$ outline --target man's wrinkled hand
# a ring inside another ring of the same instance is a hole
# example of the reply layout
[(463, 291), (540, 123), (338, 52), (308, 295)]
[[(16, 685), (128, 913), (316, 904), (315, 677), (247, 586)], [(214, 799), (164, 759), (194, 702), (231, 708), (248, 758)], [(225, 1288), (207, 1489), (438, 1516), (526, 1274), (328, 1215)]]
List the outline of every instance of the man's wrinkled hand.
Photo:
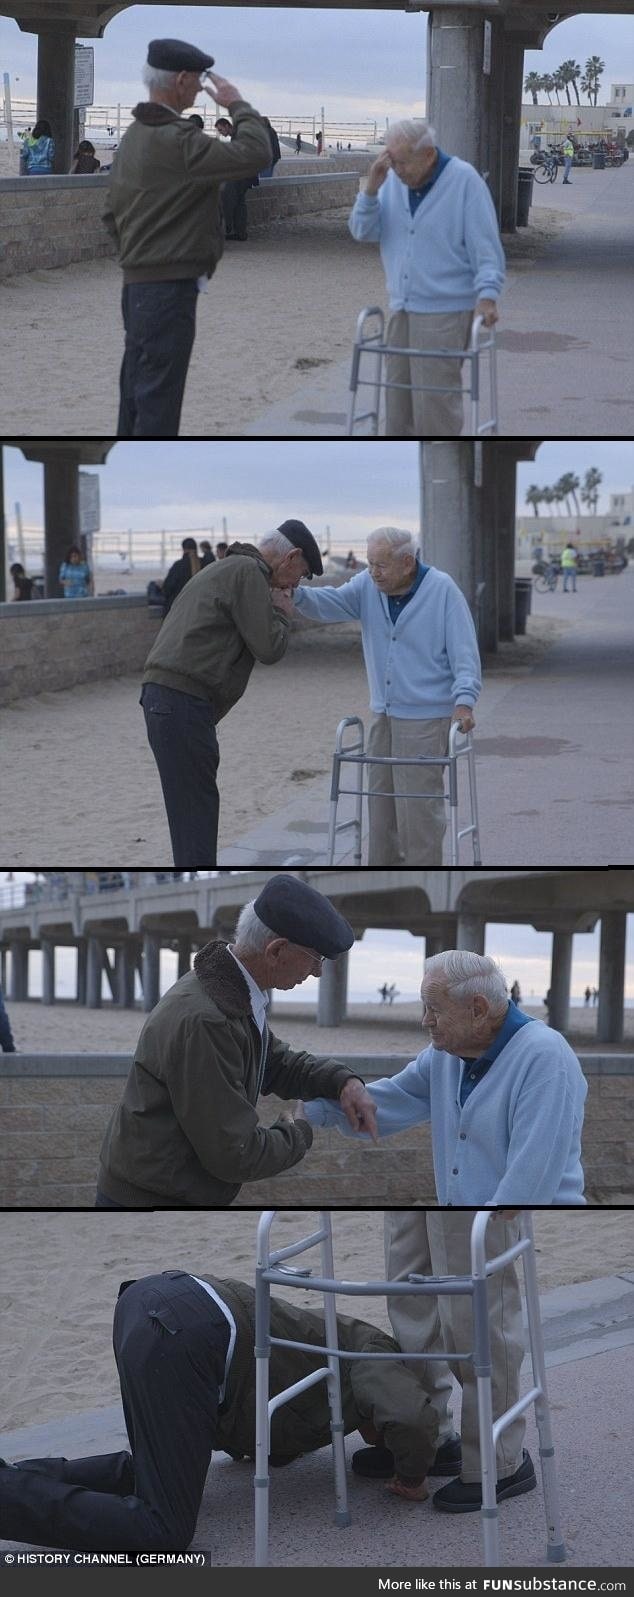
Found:
[(227, 108), (236, 101), (244, 99), (242, 95), (236, 86), (209, 70), (205, 75), (212, 83), (203, 82), (201, 86), (219, 105)]
[(271, 588), (271, 598), (274, 606), (283, 614), (290, 618), (294, 615), (294, 605), (292, 596), (292, 592), (283, 589), (275, 588)]
[(353, 1130), (358, 1133), (367, 1132), (375, 1143), (379, 1143), (376, 1113), (376, 1106), (372, 1098), (361, 1081), (356, 1078), (350, 1078), (346, 1083), (339, 1096), (339, 1104)]
[(496, 301), (489, 298), (482, 298), (477, 302), (474, 312), (474, 317), (481, 316), (483, 319), (485, 327), (492, 327), (499, 319), (499, 314)]
[(391, 167), (391, 158), (388, 152), (384, 151), (371, 165), (366, 176), (365, 191), (369, 196), (375, 196), (385, 180)]
[(403, 1482), (395, 1475), (388, 1485), (388, 1491), (393, 1494), (411, 1501), (422, 1502), (428, 1500), (429, 1494), (425, 1481), (415, 1486), (410, 1486)]
[(278, 1121), (290, 1125), (294, 1124), (296, 1117), (292, 1110), (286, 1109), (281, 1111), (278, 1117)]
[(472, 707), (464, 705), (456, 705), (452, 717), (452, 722), (460, 722), (462, 731), (466, 733), (475, 726), (475, 720)]

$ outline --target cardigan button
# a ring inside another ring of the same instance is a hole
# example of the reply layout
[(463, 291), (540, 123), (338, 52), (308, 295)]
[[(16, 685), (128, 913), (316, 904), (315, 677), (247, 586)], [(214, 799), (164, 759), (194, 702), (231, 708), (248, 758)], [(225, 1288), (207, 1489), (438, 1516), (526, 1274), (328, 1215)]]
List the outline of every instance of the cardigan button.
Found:
[(460, 1133), (460, 1140), (466, 1140), (466, 1133)]
[(458, 1167), (454, 1167), (452, 1173), (455, 1175), (459, 1174), (458, 1173)]

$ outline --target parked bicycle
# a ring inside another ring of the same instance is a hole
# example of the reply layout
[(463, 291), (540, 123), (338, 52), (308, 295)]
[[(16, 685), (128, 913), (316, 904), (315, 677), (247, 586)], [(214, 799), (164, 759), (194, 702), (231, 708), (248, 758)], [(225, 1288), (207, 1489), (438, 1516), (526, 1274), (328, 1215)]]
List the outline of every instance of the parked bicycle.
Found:
[(535, 575), (535, 588), (537, 592), (551, 592), (557, 589), (559, 576), (561, 572), (561, 566), (557, 563), (553, 561), (547, 563), (543, 562), (532, 568)]
[(531, 158), (531, 163), (534, 167), (535, 180), (540, 183), (555, 182), (557, 178), (558, 168), (558, 159), (556, 154), (545, 151), (538, 151)]

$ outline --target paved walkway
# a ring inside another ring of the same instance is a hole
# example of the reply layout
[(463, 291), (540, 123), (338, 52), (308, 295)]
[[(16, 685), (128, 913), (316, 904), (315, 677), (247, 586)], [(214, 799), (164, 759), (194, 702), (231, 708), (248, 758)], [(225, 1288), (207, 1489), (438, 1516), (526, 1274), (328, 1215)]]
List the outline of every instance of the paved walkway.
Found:
[[(499, 338), (500, 433), (505, 436), (631, 436), (634, 431), (634, 379), (631, 265), (634, 249), (634, 158), (622, 168), (599, 171), (576, 169), (571, 186), (534, 184), (534, 218), (546, 207), (570, 213), (569, 221), (532, 266), (513, 270), (504, 295)], [(312, 379), (305, 378), (283, 401), (264, 410), (245, 430), (248, 436), (344, 436), (346, 424), (350, 362), (349, 358)]]
[[(552, 1290), (542, 1295), (541, 1304), (564, 1535), (568, 1552), (568, 1568), (629, 1567), (634, 1561), (634, 1532), (630, 1505), (631, 1452), (626, 1418), (630, 1394), (631, 1348), (634, 1343), (634, 1271)], [(482, 1563), (479, 1520), (474, 1516), (445, 1517), (425, 1505), (404, 1504), (387, 1496), (384, 1484), (367, 1482), (349, 1474), (349, 1503), (353, 1523), (347, 1530), (334, 1530), (330, 1452), (327, 1448), (273, 1474), (271, 1496), (271, 1561), (278, 1566), (379, 1566), (383, 1568), (477, 1566)], [(210, 1552), (212, 1565), (249, 1567), (252, 1563), (252, 1464), (231, 1462), (224, 1454), (216, 1454), (211, 1470), (192, 1548)], [(0, 1435), (3, 1455), (12, 1459), (59, 1454), (74, 1457), (128, 1446), (120, 1406), (115, 1405)], [(502, 1565), (536, 1567), (544, 1563), (546, 1538), (542, 1489), (504, 1504), (499, 1512)], [(531, 1410), (527, 1427), (527, 1445), (538, 1467), (537, 1435)], [(345, 1441), (348, 1460), (360, 1442), (357, 1434)], [(526, 1360), (522, 1378), (524, 1391), (532, 1382)], [(4, 1542), (0, 1551), (18, 1550), (23, 1544)]]
[[(535, 666), (510, 681), (508, 673), (486, 675), (477, 715), (476, 744), (482, 854), (484, 865), (615, 865), (631, 863), (634, 774), (630, 710), (633, 648), (634, 564), (619, 576), (579, 578), (577, 593), (533, 594), (534, 614), (574, 620)], [(219, 858), (220, 865), (325, 864), (330, 780), (323, 777), (306, 785), (300, 796), (243, 836), (235, 837)], [(351, 863), (350, 832), (341, 838), (336, 863)], [(469, 850), (464, 844), (462, 863), (469, 863)], [(342, 802), (340, 818), (347, 816)]]

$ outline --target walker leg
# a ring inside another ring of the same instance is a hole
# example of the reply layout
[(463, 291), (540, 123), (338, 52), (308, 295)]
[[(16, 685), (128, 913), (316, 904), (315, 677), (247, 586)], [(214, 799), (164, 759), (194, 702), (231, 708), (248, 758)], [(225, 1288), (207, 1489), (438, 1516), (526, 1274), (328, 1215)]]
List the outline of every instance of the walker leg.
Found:
[(539, 1297), (531, 1214), (527, 1212), (523, 1216), (525, 1229), (531, 1240), (531, 1246), (523, 1256), (525, 1273), (527, 1314), (534, 1384), (541, 1392), (534, 1405), (539, 1438), (539, 1448), (547, 1528), (547, 1562), (566, 1562), (567, 1555), (561, 1524), (558, 1487), (546, 1377), (543, 1335), (539, 1305)]
[(456, 867), (459, 863), (458, 810), (457, 759), (455, 755), (450, 761), (448, 768), (451, 846), (451, 865)]
[[(348, 1509), (346, 1468), (344, 1444), (344, 1426), (342, 1410), (340, 1358), (328, 1355), (329, 1376), (327, 1382), (332, 1442), (335, 1495), (335, 1523), (341, 1527), (348, 1527), (352, 1521)], [(322, 1242), (322, 1263), (324, 1278), (334, 1280), (334, 1266), (331, 1218), (329, 1211), (321, 1211), (320, 1216), (321, 1225), (326, 1234)], [(326, 1345), (334, 1349), (338, 1348), (338, 1332), (335, 1293), (326, 1292), (324, 1296), (324, 1308)]]
[(473, 861), (476, 866), (481, 864), (479, 825), (476, 782), (475, 753), (472, 745), (467, 756), (470, 803), (470, 822), (474, 828), (472, 833)]
[(500, 1562), (498, 1512), (496, 1492), (497, 1481), (496, 1452), (493, 1440), (493, 1425), (489, 1317), (486, 1278), (474, 1280), (473, 1305), (474, 1339), (474, 1369), (477, 1381), (477, 1390), (482, 1491), (482, 1506), (481, 1513), (484, 1559), (486, 1567), (497, 1567)]
[(355, 842), (354, 863), (358, 868), (362, 863), (362, 840), (363, 818), (363, 764), (359, 763), (357, 767), (357, 790), (355, 802), (355, 815), (354, 836)]
[(268, 1565), (269, 1517), (269, 1458), (270, 1444), (269, 1394), (270, 1318), (270, 1285), (262, 1279), (258, 1268), (256, 1272), (255, 1348), (256, 1366), (256, 1453), (254, 1486), (255, 1492), (255, 1567), (264, 1567)]

